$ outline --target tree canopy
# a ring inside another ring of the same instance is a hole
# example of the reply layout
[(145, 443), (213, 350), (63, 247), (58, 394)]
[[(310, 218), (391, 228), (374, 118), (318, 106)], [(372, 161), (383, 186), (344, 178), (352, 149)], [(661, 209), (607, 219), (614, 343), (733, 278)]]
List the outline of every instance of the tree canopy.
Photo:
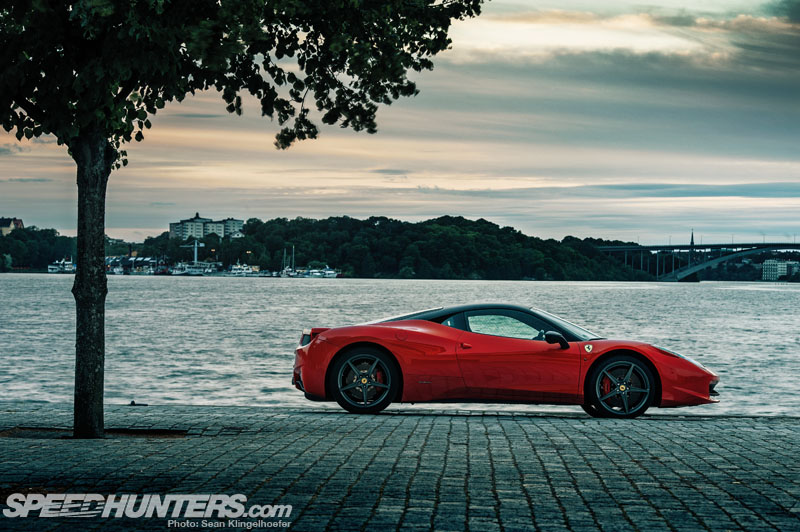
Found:
[(126, 164), (123, 142), (142, 139), (152, 116), (167, 103), (210, 88), (219, 91), (230, 112), (242, 113), (242, 94), (250, 94), (260, 102), (260, 112), (282, 126), (275, 144), (284, 149), (296, 140), (317, 137), (314, 115), (324, 123), (374, 132), (377, 107), (398, 98), (417, 94), (415, 83), (407, 78), (407, 71), (433, 68), (431, 57), (449, 46), (447, 32), (452, 20), (478, 15), (481, 0), (112, 0), (55, 1), (51, 0), (20, 0), (0, 7), (0, 64), (4, 65), (0, 85), (0, 122), (7, 131), (15, 131), (18, 140), (50, 133), (69, 148), (85, 129), (100, 130), (100, 136), (108, 140), (115, 165)]
[(55, 229), (39, 229), (33, 226), (22, 229), (17, 229), (4, 236), (0, 236), (0, 272), (8, 271), (15, 267), (19, 267), (46, 270), (49, 264), (57, 260), (74, 257), (75, 253), (75, 238), (59, 235)]

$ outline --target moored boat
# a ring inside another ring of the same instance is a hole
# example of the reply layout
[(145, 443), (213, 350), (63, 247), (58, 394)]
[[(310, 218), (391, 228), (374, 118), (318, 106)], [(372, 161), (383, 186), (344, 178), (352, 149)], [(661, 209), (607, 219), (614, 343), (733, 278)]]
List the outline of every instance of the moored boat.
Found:
[(178, 276), (203, 276), (206, 269), (206, 265), (199, 263), (178, 263), (172, 268), (171, 275)]
[(71, 258), (68, 260), (64, 258), (59, 261), (54, 261), (52, 264), (48, 265), (48, 273), (75, 273), (76, 269), (76, 265), (73, 263)]
[(246, 264), (244, 265), (240, 264), (237, 260), (237, 264), (231, 266), (231, 270), (225, 273), (225, 276), (238, 277), (243, 277), (257, 275), (257, 271), (256, 273), (251, 266)]

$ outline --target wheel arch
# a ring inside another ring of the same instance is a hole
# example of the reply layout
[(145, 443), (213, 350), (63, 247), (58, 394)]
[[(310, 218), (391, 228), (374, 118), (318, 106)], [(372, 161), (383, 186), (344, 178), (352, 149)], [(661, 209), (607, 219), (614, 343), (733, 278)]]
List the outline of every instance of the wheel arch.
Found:
[(640, 352), (630, 349), (613, 349), (601, 355), (594, 360), (588, 369), (584, 377), (583, 388), (584, 401), (586, 401), (590, 378), (598, 365), (610, 358), (617, 355), (624, 355), (631, 356), (641, 361), (648, 367), (655, 377), (655, 398), (651, 406), (660, 407), (662, 398), (662, 389), (661, 376), (655, 364), (646, 356)]
[(328, 401), (333, 399), (329, 385), (332, 369), (336, 362), (346, 354), (351, 351), (360, 348), (367, 347), (376, 349), (383, 352), (391, 358), (398, 370), (399, 378), (399, 387), (397, 395), (398, 400), (402, 397), (404, 382), (402, 367), (397, 358), (389, 349), (379, 343), (367, 341), (359, 341), (344, 346), (338, 350), (330, 360), (326, 369), (324, 382), (325, 388), (325, 396)]

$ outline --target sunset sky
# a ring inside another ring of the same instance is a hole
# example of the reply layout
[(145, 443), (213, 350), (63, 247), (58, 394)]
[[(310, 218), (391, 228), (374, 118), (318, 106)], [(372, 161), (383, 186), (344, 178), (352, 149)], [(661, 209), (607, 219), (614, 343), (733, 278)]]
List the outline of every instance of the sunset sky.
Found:
[[(791, 240), (800, 235), (800, 1), (610, 2), (497, 1), (486, 3), (483, 16), (454, 25), (452, 49), (435, 58), (436, 70), (414, 75), (421, 93), (381, 109), (375, 136), (322, 125), (320, 138), (278, 152), (272, 145), (278, 125), (260, 116), (257, 105), (246, 101), (243, 116), (229, 115), (218, 93), (205, 93), (160, 111), (142, 143), (128, 146), (129, 166), (112, 174), (108, 193), (107, 234), (135, 241), (166, 231), (169, 222), (195, 215), (246, 218), (354, 216), (364, 218), (375, 214), (415, 221), (447, 214), (486, 219), (541, 237), (590, 236), (654, 243), (686, 242), (693, 227), (698, 241)], [(53, 227), (66, 234), (75, 234), (76, 198), (74, 162), (49, 138), (21, 142), (0, 130), (0, 216), (21, 217), (28, 226)]]

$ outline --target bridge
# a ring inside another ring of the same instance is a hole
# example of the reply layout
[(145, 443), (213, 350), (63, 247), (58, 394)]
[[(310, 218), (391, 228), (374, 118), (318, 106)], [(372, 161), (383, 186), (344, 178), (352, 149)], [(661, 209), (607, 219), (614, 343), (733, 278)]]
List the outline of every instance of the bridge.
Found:
[(693, 240), (687, 245), (660, 245), (644, 246), (633, 244), (628, 245), (598, 246), (598, 250), (623, 259), (626, 265), (655, 274), (658, 281), (696, 281), (698, 272), (725, 262), (768, 251), (788, 250), (800, 250), (800, 243), (775, 242), (708, 244), (695, 244)]

